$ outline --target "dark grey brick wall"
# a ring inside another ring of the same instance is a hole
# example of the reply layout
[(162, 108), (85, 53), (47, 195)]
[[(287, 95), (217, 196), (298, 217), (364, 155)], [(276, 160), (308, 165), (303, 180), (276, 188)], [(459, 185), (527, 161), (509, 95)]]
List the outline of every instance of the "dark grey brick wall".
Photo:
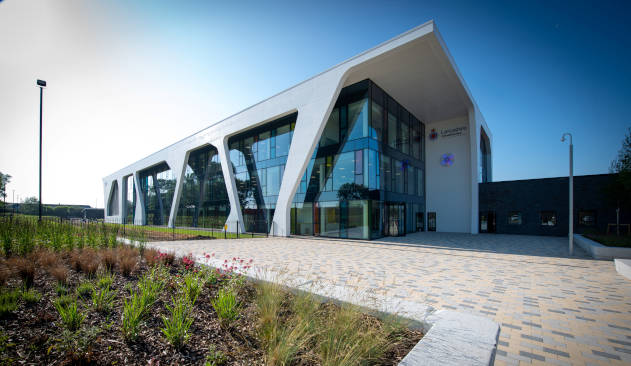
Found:
[[(496, 216), (496, 233), (565, 236), (568, 232), (568, 177), (482, 183), (479, 184), (479, 203), (480, 211), (494, 211)], [(574, 176), (574, 222), (575, 232), (579, 233), (595, 229), (578, 225), (578, 215), (580, 210), (594, 210), (596, 214), (596, 229), (605, 233), (608, 223), (616, 223), (616, 214), (615, 205), (609, 201), (605, 193), (606, 188), (613, 176), (609, 174), (596, 175)], [(555, 211), (557, 216), (557, 225), (552, 227), (547, 227), (540, 224), (540, 211)], [(522, 225), (510, 225), (507, 220), (511, 211), (520, 211), (522, 215)], [(621, 207), (621, 223), (631, 223), (631, 208)]]

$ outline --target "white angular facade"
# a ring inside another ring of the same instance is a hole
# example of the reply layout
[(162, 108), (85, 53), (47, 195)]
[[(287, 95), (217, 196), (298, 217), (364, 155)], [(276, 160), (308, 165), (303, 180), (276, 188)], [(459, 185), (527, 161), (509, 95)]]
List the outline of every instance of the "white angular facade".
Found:
[[(175, 226), (178, 213), (184, 206), (180, 205), (187, 166), (191, 153), (204, 146), (216, 148), (216, 160), (220, 166), (229, 204), (229, 213), (225, 221), (228, 231), (245, 231), (243, 201), (239, 194), (235, 166), (231, 162), (229, 140), (235, 136), (263, 126), (286, 116), (295, 116), (291, 141), (283, 166), (278, 189), (274, 194), (274, 208), (271, 212), (268, 226), (274, 235), (288, 236), (299, 218), (292, 216), (295, 198), (304, 176), (312, 174), (309, 169), (332, 111), (337, 114), (336, 103), (343, 88), (368, 80), (381, 88), (403, 108), (424, 124), (422, 148), (423, 179), (420, 172), (415, 184), (423, 187), (423, 203), (418, 205), (423, 211), (416, 228), (434, 228), (438, 231), (478, 233), (478, 181), (491, 181), (492, 136), (472, 96), (457, 69), (434, 23), (430, 21), (335, 66), (299, 84), (212, 125), (201, 131), (138, 161), (104, 178), (105, 217), (108, 222), (122, 222), (131, 216), (135, 225), (157, 224)], [(173, 177), (172, 197), (168, 198), (171, 203), (163, 221), (148, 222), (145, 197), (142, 193), (141, 173), (158, 166), (168, 167)], [(129, 212), (129, 182), (134, 182), (134, 212)], [(314, 214), (313, 225), (320, 231), (319, 214)], [(371, 205), (365, 206), (365, 212), (379, 209)]]

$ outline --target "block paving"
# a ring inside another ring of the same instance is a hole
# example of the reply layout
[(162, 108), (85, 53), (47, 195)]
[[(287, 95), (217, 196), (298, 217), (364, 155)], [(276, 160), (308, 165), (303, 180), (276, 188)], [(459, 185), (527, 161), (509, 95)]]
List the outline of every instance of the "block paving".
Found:
[(578, 247), (569, 258), (566, 238), (535, 236), (481, 234), (429, 233), (425, 232), (371, 241), (316, 238), (262, 238), (231, 240), (210, 240), (150, 243), (158, 248), (197, 255), (214, 252), (216, 258), (252, 258), (259, 268), (273, 269), (318, 281), (355, 286), (361, 291), (375, 291), (407, 300), (430, 304), (438, 309), (450, 309), (486, 316), (500, 324), (501, 328), (495, 365), (553, 364), (558, 365), (631, 365), (631, 280), (617, 274), (612, 261), (593, 260)]

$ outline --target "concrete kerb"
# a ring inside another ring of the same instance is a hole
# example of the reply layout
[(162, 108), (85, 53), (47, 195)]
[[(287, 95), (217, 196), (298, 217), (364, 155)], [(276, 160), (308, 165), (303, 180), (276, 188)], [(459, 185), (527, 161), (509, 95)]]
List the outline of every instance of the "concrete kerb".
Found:
[(574, 234), (574, 242), (582, 248), (587, 252), (595, 259), (612, 260), (616, 258), (631, 259), (631, 248), (617, 247), (609, 247), (601, 244), (595, 241), (585, 237), (579, 234)]
[[(423, 337), (398, 365), (402, 366), (427, 365), (461, 365), (482, 366), (493, 365), (500, 331), (499, 325), (485, 317), (449, 310), (438, 310), (428, 305), (373, 293), (362, 293), (351, 286), (343, 286), (334, 283), (316, 286), (310, 279), (292, 275), (290, 279), (278, 271), (260, 267), (237, 271), (254, 282), (270, 282), (279, 283), (294, 291), (307, 291), (317, 296), (320, 301), (333, 301), (338, 304), (347, 303), (359, 306), (363, 311), (381, 318), (392, 315), (403, 318), (409, 323), (411, 328), (421, 329), (425, 333)], [(200, 265), (222, 269), (225, 262), (219, 259), (199, 255), (193, 258)], [(188, 254), (180, 248), (171, 249), (179, 258)], [(120, 239), (125, 243), (135, 245), (139, 244), (126, 239)], [(147, 243), (147, 247), (152, 247), (151, 243)]]
[(626, 278), (631, 280), (631, 259), (614, 259), (615, 268), (618, 273)]

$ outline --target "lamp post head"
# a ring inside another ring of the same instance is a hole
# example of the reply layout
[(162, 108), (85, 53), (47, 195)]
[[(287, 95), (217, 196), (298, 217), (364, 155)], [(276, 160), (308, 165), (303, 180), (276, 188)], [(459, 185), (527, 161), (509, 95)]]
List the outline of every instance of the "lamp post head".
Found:
[(572, 134), (570, 133), (565, 133), (562, 135), (561, 142), (565, 142), (566, 135), (567, 136), (569, 136), (570, 144), (572, 144)]
[(44, 87), (46, 87), (46, 81), (38, 79), (37, 80), (37, 86)]

